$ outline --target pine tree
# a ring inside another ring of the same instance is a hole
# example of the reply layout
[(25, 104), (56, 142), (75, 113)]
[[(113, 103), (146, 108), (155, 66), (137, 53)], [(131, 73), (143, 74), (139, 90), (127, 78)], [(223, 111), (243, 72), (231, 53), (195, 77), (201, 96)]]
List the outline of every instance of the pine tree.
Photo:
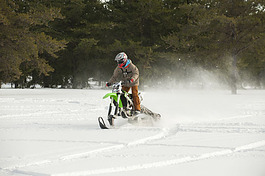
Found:
[(48, 75), (53, 69), (48, 63), (45, 57), (45, 55), (53, 57), (57, 57), (56, 53), (64, 48), (66, 43), (65, 41), (58, 41), (47, 35), (41, 30), (44, 26), (48, 26), (48, 23), (56, 18), (61, 18), (58, 8), (48, 8), (45, 6), (34, 1), (6, 1), (0, 0), (0, 15), (1, 19), (0, 24), (0, 46), (1, 44), (0, 53), (0, 80), (6, 83), (20, 80), (23, 82), (29, 74), (30, 72), (34, 71), (40, 74)]

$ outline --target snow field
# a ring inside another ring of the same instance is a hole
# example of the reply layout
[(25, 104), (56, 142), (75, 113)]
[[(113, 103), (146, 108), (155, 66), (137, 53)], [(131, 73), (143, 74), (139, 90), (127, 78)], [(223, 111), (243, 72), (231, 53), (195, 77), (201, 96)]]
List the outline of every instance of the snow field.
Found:
[(228, 91), (187, 91), (172, 90), (165, 92), (150, 90), (143, 92), (144, 99), (143, 104), (152, 110), (161, 113), (163, 119), (152, 127), (136, 126), (125, 124), (116, 129), (104, 130), (99, 129), (97, 122), (97, 116), (104, 116), (107, 112), (108, 100), (101, 99), (109, 90), (68, 90), (48, 89), (24, 90), (0, 89), (0, 176), (13, 175), (17, 176), (28, 175), (64, 176), (71, 175), (77, 176), (86, 175), (145, 175), (149, 174), (156, 175), (206, 175), (261, 176), (265, 175), (265, 91), (257, 90), (240, 91), (238, 95), (230, 95)]

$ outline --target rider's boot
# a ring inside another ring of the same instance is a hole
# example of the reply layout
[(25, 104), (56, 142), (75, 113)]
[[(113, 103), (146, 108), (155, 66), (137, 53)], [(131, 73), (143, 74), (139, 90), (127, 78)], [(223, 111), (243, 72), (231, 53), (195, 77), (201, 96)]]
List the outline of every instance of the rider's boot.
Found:
[(134, 112), (134, 116), (138, 116), (141, 112), (142, 111), (136, 110)]

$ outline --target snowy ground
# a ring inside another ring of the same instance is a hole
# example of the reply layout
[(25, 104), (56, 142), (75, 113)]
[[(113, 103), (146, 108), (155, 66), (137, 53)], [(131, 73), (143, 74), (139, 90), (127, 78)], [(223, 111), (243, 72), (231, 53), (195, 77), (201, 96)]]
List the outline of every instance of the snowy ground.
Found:
[(124, 125), (117, 129), (103, 130), (99, 129), (97, 122), (97, 116), (105, 116), (107, 112), (106, 108), (109, 102), (102, 98), (109, 90), (72, 90), (42, 89), (28, 90), (0, 89), (0, 176), (10, 175), (21, 176), (25, 175), (42, 176), (66, 176), (101, 175), (116, 176), (155, 175), (206, 176), (265, 176), (265, 90), (242, 90), (236, 95), (231, 95), (229, 91), (186, 91), (175, 90), (163, 92), (159, 91), (147, 91), (143, 92), (144, 99), (143, 104), (152, 110), (161, 113), (163, 119), (159, 123), (152, 127)]

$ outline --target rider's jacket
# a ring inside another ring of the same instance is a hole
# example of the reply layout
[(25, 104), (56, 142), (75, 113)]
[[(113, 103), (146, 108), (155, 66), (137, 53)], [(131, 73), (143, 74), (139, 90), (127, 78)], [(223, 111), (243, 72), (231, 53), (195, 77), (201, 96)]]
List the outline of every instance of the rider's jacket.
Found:
[[(137, 67), (131, 62), (127, 68), (119, 68), (119, 66), (116, 67), (114, 71), (113, 75), (109, 81), (107, 82), (112, 83), (120, 81), (124, 81), (124, 85), (125, 87), (129, 87), (138, 86), (139, 84), (139, 71)], [(133, 82), (131, 83), (127, 82), (132, 79), (133, 79)]]

